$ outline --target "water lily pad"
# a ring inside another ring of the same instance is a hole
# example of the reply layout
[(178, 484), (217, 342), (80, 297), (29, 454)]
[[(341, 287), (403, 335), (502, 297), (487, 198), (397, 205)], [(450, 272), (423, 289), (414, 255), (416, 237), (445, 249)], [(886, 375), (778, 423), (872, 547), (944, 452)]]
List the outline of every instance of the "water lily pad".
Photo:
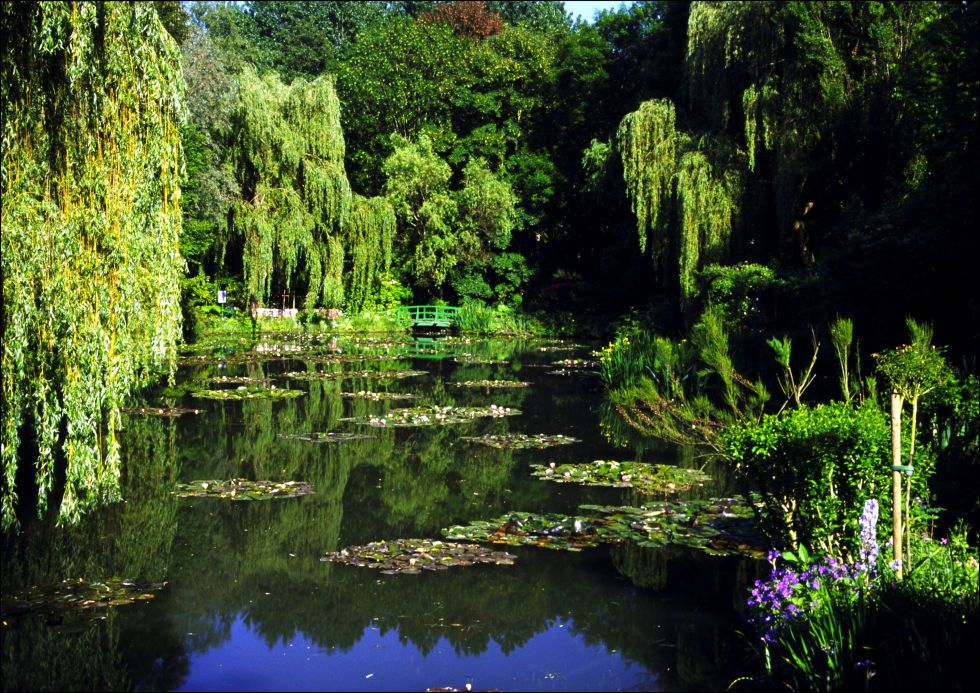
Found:
[(576, 551), (595, 546), (607, 541), (599, 532), (594, 520), (581, 516), (572, 516), (554, 513), (537, 514), (524, 512), (513, 512), (492, 520), (471, 522), (467, 525), (457, 525), (442, 530), (442, 534), (449, 539), (512, 545), (528, 545), (546, 548)]
[(177, 417), (186, 414), (200, 414), (205, 410), (183, 407), (135, 407), (133, 408), (123, 408), (121, 411), (128, 414), (137, 415), (148, 415), (166, 417)]
[(573, 483), (594, 486), (633, 487), (642, 493), (653, 494), (675, 493), (687, 490), (710, 479), (701, 470), (681, 468), (672, 465), (652, 464), (629, 461), (596, 460), (590, 463), (554, 465), (532, 464), (532, 475), (540, 479), (561, 483)]
[(301, 440), (311, 442), (321, 443), (342, 442), (354, 440), (373, 439), (372, 435), (341, 432), (315, 432), (306, 434), (279, 434), (278, 437), (285, 439)]
[(673, 544), (695, 548), (713, 555), (744, 555), (760, 558), (764, 556), (767, 544), (754, 519), (751, 507), (740, 497), (704, 500), (664, 501), (646, 504), (640, 507), (626, 506), (580, 506), (579, 510), (605, 520), (603, 534), (610, 539), (631, 540), (642, 546), (655, 548)]
[(598, 367), (599, 363), (597, 360), (580, 358), (570, 358), (552, 362), (552, 365), (561, 367), (562, 368), (594, 368)]
[(685, 546), (714, 555), (736, 554), (757, 557), (764, 556), (766, 543), (753, 518), (751, 508), (740, 498), (723, 498), (703, 501), (665, 501), (637, 507), (584, 505), (579, 507), (580, 515), (542, 514), (514, 512), (489, 521), (477, 521), (444, 529), (441, 533), (449, 539), (516, 545), (529, 545), (554, 549), (577, 550), (605, 543), (633, 542), (644, 547)]
[(453, 361), (457, 363), (471, 365), (501, 365), (509, 363), (507, 360), (499, 359), (481, 358), (464, 354), (454, 358)]
[(39, 612), (54, 615), (70, 612), (85, 614), (84, 618), (98, 618), (107, 608), (153, 599), (158, 591), (164, 588), (167, 583), (142, 583), (118, 577), (112, 577), (105, 580), (90, 582), (80, 578), (67, 580), (51, 585), (37, 586), (4, 596), (0, 602), (0, 611), (5, 619), (9, 616), (31, 612)]
[(487, 563), (499, 565), (512, 565), (517, 556), (501, 551), (493, 551), (477, 544), (465, 544), (426, 539), (395, 539), (397, 540), (373, 542), (362, 546), (353, 546), (322, 556), (321, 561), (381, 569), (384, 574), (416, 574), (424, 570), (442, 570), (455, 566), (465, 566), (480, 563)]
[(426, 371), (403, 369), (401, 370), (371, 370), (349, 371), (318, 371), (290, 372), (284, 375), (288, 378), (302, 380), (337, 380), (349, 378), (404, 378), (425, 375)]
[(499, 380), (479, 380), (477, 381), (464, 381), (456, 382), (455, 385), (459, 387), (478, 388), (521, 388), (529, 386), (530, 382), (521, 381)]
[(238, 501), (265, 500), (275, 498), (283, 498), (301, 496), (315, 493), (309, 482), (299, 481), (278, 482), (264, 480), (254, 481), (238, 478), (229, 480), (198, 480), (185, 484), (178, 484), (175, 494), (182, 497), (212, 497), (223, 498)]
[(407, 408), (393, 409), (382, 416), (361, 418), (354, 420), (367, 425), (381, 427), (407, 427), (441, 425), (464, 423), (479, 418), (489, 417), (496, 418), (521, 414), (521, 410), (495, 405), (485, 407), (437, 406), (423, 406)]
[(242, 386), (232, 389), (213, 389), (196, 391), (191, 393), (193, 397), (210, 399), (229, 400), (272, 399), (288, 399), (302, 396), (307, 394), (301, 390), (278, 388), (274, 386), (267, 388), (255, 386)]
[(369, 391), (359, 391), (357, 392), (342, 392), (338, 394), (343, 398), (358, 399), (362, 399), (374, 401), (397, 400), (407, 400), (420, 399), (418, 394)]
[(239, 376), (226, 376), (209, 377), (205, 382), (212, 385), (217, 384), (252, 385), (267, 385), (270, 379), (263, 377)]
[(548, 375), (565, 376), (598, 376), (600, 372), (582, 368), (559, 368), (547, 372)]
[(461, 437), (462, 440), (497, 448), (512, 449), (544, 448), (581, 442), (580, 439), (562, 435), (534, 434), (515, 434), (495, 434), (472, 437)]

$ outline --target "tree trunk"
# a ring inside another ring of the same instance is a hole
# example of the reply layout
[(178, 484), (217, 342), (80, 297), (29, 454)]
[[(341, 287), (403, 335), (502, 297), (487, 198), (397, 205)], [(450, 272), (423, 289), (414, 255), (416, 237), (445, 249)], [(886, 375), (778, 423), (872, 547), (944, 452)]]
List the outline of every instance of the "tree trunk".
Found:
[(893, 555), (898, 564), (896, 575), (901, 580), (903, 576), (902, 562), (903, 558), (902, 531), (902, 501), (901, 472), (893, 468), (902, 466), (901, 447), (901, 432), (902, 396), (892, 391), (891, 400), (892, 465), (893, 467), (892, 478), (893, 504)]

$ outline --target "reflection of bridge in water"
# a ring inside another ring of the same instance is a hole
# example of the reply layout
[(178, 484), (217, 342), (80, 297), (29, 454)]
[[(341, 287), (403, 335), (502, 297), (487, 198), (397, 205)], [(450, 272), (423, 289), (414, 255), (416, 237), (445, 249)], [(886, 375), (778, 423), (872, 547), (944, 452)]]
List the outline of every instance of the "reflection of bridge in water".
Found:
[(456, 325), (459, 311), (459, 307), (440, 305), (419, 305), (415, 306), (404, 306), (398, 309), (398, 318), (408, 321), (413, 328), (422, 327), (450, 328)]

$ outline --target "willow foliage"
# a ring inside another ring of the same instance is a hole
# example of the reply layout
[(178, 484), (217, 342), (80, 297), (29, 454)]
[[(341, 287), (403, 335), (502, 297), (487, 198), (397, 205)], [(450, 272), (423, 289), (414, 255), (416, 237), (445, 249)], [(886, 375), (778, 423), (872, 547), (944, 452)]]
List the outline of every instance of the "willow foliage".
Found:
[(677, 145), (676, 116), (674, 104), (666, 99), (644, 101), (638, 109), (622, 119), (617, 134), (617, 143), (623, 164), (623, 174), (633, 211), (637, 219), (637, 229), (641, 251), (646, 252), (648, 245), (655, 264), (661, 264), (666, 260), (669, 244), (669, 237), (665, 230), (674, 176), (677, 164)]
[(343, 298), (344, 245), (341, 232), (352, 195), (344, 167), (344, 139), (340, 121), (340, 107), (332, 77), (322, 77), (310, 82), (299, 79), (286, 87), (275, 74), (258, 76), (248, 68), (240, 77), (238, 108), (234, 115), (236, 169), (244, 198), (236, 207), (233, 213), (235, 229), (245, 239), (244, 268), (247, 291), (262, 301), (269, 298), (276, 279), (288, 290), (298, 269), (304, 270), (308, 280), (307, 307), (319, 304), (338, 306)]
[(681, 158), (676, 178), (676, 193), (679, 231), (678, 256), (679, 280), (682, 304), (687, 304), (697, 292), (696, 272), (708, 263), (727, 261), (734, 219), (739, 213), (742, 188), (738, 169), (714, 166), (702, 150), (686, 152)]
[(40, 511), (51, 499), (56, 469), (65, 463), (67, 471), (58, 520), (75, 522), (85, 508), (119, 497), (120, 456), (116, 436), (120, 406), (131, 389), (146, 382), (153, 367), (172, 364), (180, 331), (179, 278), (184, 266), (179, 253), (181, 148), (178, 121), (183, 91), (178, 48), (149, 4), (85, 2), (3, 3), (0, 25), (5, 41), (2, 69), (2, 228), (3, 320), (2, 526), (16, 526), (18, 465), (33, 463)]
[(346, 251), (351, 264), (347, 278), (347, 305), (349, 310), (358, 312), (362, 310), (369, 300), (380, 291), (380, 276), (391, 267), (392, 249), (396, 228), (395, 212), (391, 204), (383, 197), (366, 198), (355, 194), (345, 221)]

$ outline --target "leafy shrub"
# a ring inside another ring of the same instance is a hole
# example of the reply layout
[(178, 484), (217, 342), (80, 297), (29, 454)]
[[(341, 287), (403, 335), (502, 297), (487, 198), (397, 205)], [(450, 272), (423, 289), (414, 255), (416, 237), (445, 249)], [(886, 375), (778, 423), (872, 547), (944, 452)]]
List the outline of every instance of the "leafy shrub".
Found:
[(700, 296), (703, 303), (716, 306), (721, 309), (728, 324), (742, 326), (763, 323), (768, 319), (768, 304), (774, 291), (784, 284), (783, 280), (777, 278), (774, 270), (768, 266), (751, 263), (743, 263), (735, 265), (710, 264), (700, 271)]
[[(766, 415), (758, 423), (750, 422), (734, 425), (722, 433), (726, 452), (735, 463), (736, 473), (746, 485), (761, 494), (763, 505), (759, 515), (764, 528), (777, 545), (795, 547), (801, 544), (818, 547), (830, 555), (853, 555), (858, 545), (851, 529), (856, 528), (858, 509), (866, 498), (876, 498), (890, 511), (890, 430), (886, 416), (869, 402), (855, 409), (841, 402), (787, 410), (778, 415)], [(913, 479), (913, 491), (922, 495), (930, 470), (924, 458)]]

